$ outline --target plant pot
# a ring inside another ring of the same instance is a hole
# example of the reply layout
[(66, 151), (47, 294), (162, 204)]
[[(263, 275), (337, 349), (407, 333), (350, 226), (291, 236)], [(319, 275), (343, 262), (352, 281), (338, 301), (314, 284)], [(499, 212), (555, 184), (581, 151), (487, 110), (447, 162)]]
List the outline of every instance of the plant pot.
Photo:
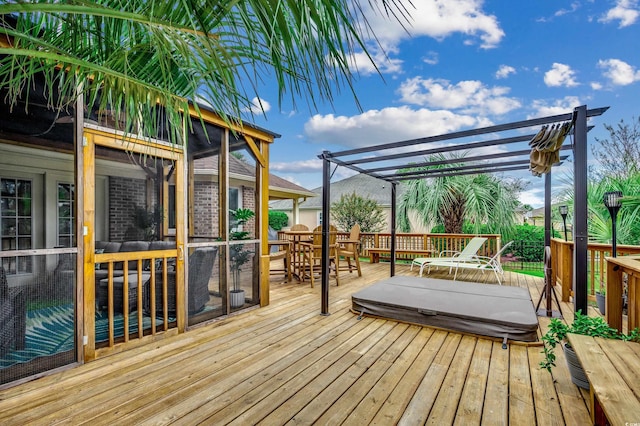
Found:
[(564, 342), (563, 347), (565, 356), (570, 373), (572, 382), (577, 386), (584, 389), (589, 390), (590, 388), (588, 380), (584, 371), (579, 361), (575, 352), (569, 344), (565, 343)]
[(596, 300), (598, 308), (602, 315), (606, 314), (605, 310), (606, 308), (606, 295), (599, 292), (596, 292)]
[(238, 308), (243, 306), (245, 301), (245, 291), (243, 290), (232, 290), (229, 292), (230, 300), (230, 307), (233, 308)]

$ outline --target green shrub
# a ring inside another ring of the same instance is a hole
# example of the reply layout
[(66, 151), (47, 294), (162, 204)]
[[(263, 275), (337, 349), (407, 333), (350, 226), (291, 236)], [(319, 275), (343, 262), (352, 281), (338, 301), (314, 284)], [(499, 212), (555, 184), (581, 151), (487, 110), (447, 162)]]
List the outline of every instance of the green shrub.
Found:
[(269, 210), (268, 215), (268, 222), (270, 227), (277, 231), (280, 230), (288, 225), (288, 217), (285, 212), (279, 211)]

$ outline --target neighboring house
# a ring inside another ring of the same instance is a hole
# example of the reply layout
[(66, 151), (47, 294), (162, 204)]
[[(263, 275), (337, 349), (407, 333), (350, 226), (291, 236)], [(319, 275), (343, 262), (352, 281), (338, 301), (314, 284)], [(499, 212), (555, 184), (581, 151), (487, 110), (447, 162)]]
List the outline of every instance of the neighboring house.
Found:
[[(209, 223), (217, 223), (217, 217), (208, 221), (209, 212), (217, 212), (218, 207), (207, 194), (215, 193), (219, 190), (218, 183), (218, 162), (211, 157), (194, 160), (194, 188), (196, 196), (201, 193), (203, 201), (197, 205), (196, 218), (193, 231), (194, 235), (206, 236), (208, 231), (211, 227)], [(234, 210), (241, 208), (255, 209), (256, 167), (253, 160), (244, 156), (240, 158), (232, 155), (228, 158), (229, 181), (229, 209)], [(269, 173), (269, 200), (297, 200), (301, 197), (313, 197), (317, 194), (275, 175)], [(252, 218), (246, 225), (251, 228), (255, 223)]]
[[(545, 207), (540, 207), (528, 212), (525, 223), (535, 226), (544, 227), (545, 225)], [(552, 228), (564, 238), (564, 225), (561, 217), (558, 212), (559, 205), (551, 205), (552, 217)], [(571, 238), (572, 233), (572, 229), (571, 217), (568, 216), (566, 226), (569, 239)]]
[[(341, 196), (355, 193), (359, 196), (364, 198), (373, 199), (384, 210), (386, 221), (384, 232), (390, 232), (391, 228), (391, 184), (383, 180), (374, 178), (364, 174), (359, 174), (336, 182), (332, 182), (330, 188), (331, 204), (340, 200)], [(293, 202), (289, 200), (271, 201), (269, 205), (271, 210), (284, 211), (289, 218), (290, 225), (298, 223), (303, 224), (312, 229), (322, 224), (322, 186), (312, 190), (317, 196), (299, 202), (296, 209)], [(398, 185), (396, 193), (398, 200), (403, 190), (403, 185)]]

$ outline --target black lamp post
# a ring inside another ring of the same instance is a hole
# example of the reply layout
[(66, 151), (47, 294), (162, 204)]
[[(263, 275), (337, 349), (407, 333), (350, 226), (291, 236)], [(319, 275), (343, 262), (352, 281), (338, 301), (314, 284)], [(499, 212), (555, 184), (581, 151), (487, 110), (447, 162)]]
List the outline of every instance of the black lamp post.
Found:
[(563, 221), (563, 225), (565, 240), (566, 241), (568, 240), (567, 235), (566, 220), (568, 213), (568, 206), (566, 205), (563, 205), (559, 206), (559, 212), (561, 216)]
[(621, 206), (621, 200), (623, 196), (622, 191), (611, 191), (605, 193), (603, 199), (604, 204), (608, 209), (611, 217), (612, 223), (612, 257), (617, 257), (616, 227), (616, 221), (618, 212)]

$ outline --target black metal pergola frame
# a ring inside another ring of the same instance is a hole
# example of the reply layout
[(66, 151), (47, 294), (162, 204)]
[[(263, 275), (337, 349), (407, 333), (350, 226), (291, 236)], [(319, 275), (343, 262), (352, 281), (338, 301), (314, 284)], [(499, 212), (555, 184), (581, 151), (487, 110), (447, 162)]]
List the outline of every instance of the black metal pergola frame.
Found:
[[(395, 275), (396, 233), (396, 187), (399, 182), (406, 180), (484, 173), (494, 173), (530, 169), (529, 149), (428, 162), (367, 167), (368, 163), (414, 158), (438, 153), (462, 151), (493, 146), (502, 146), (530, 141), (536, 133), (462, 143), (410, 152), (384, 154), (390, 150), (437, 142), (442, 142), (568, 121), (573, 121), (573, 143), (566, 143), (559, 149), (572, 152), (574, 165), (574, 268), (573, 281), (575, 310), (587, 311), (587, 246), (588, 242), (587, 219), (587, 133), (592, 127), (587, 126), (587, 118), (602, 115), (609, 107), (590, 109), (583, 105), (575, 108), (574, 112), (433, 136), (336, 152), (323, 151), (318, 157), (323, 160), (323, 188), (322, 217), (328, 219), (330, 215), (330, 191), (331, 163), (389, 182), (391, 186), (391, 248), (390, 276)], [(322, 268), (321, 315), (329, 315), (329, 220), (322, 220)], [(551, 170), (545, 174), (545, 245), (549, 245), (551, 237)], [(433, 170), (397, 172), (403, 168), (455, 164), (448, 168)], [(508, 161), (484, 163), (478, 161), (514, 158)], [(567, 156), (561, 156), (560, 161), (566, 160)], [(372, 152), (383, 155), (372, 156)]]

